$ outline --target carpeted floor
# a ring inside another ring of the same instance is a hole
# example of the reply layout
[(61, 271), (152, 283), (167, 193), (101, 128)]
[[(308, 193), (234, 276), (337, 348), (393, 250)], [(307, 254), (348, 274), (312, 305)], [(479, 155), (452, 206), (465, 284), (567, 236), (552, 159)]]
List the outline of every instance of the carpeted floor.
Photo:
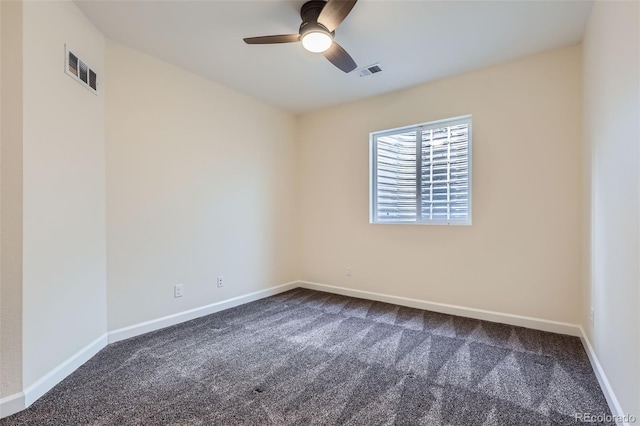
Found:
[(578, 338), (302, 289), (295, 290), (111, 345), (106, 348), (25, 411), (0, 421), (0, 425), (331, 425), (576, 425), (575, 413), (611, 414)]

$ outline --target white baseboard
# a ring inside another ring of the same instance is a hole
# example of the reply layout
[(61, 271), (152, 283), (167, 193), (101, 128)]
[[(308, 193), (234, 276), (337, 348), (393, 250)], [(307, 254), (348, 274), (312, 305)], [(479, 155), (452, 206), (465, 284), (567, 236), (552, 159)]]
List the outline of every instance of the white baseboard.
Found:
[(123, 328), (104, 334), (83, 348), (23, 391), (0, 399), (0, 418), (6, 417), (25, 409), (60, 382), (79, 367), (90, 359), (108, 344), (180, 323), (203, 316), (287, 291), (299, 286), (296, 281), (284, 284), (194, 309)]
[(25, 408), (25, 396), (23, 392), (19, 392), (11, 395), (7, 397), (0, 399), (0, 419), (9, 416), (18, 412)]
[(553, 321), (530, 317), (496, 312), (440, 303), (383, 294), (335, 286), (304, 281), (300, 281), (299, 286), (304, 288), (389, 303), (443, 313), (530, 328), (545, 331), (575, 336), (580, 338), (591, 363), (593, 369), (610, 408), (618, 426), (630, 426), (628, 422), (624, 422), (625, 415), (588, 338), (580, 325)]
[(24, 391), (9, 396), (0, 400), (0, 418), (6, 417), (25, 409), (69, 375), (91, 358), (107, 345), (108, 337), (105, 333), (77, 352), (37, 381), (29, 386)]
[[(420, 309), (519, 326), (580, 337), (591, 362), (594, 371), (614, 416), (622, 418), (624, 414), (618, 401), (590, 343), (582, 327), (578, 325), (535, 318), (427, 301), (304, 281), (297, 281), (284, 284), (175, 314), (112, 331), (99, 337), (23, 391), (0, 399), (0, 418), (7, 417), (28, 407), (88, 360), (108, 344), (177, 324), (287, 291), (298, 287), (395, 304)], [(622, 426), (629, 426), (624, 422), (617, 422)]]
[(108, 344), (108, 337), (106, 333), (93, 341), (34, 383), (24, 390), (25, 399), (24, 404), (25, 408), (30, 406), (30, 405), (90, 359)]
[(236, 297), (204, 306), (181, 312), (163, 317), (122, 328), (109, 332), (109, 343), (113, 343), (150, 332), (178, 324), (187, 321), (257, 300), (284, 292), (292, 289), (298, 287), (298, 281), (288, 283)]
[(579, 337), (582, 335), (581, 329), (578, 325), (524, 316), (503, 313), (460, 306), (390, 295), (323, 284), (305, 281), (300, 281), (299, 286), (304, 288), (377, 301), (442, 313), (495, 322)]
[(602, 390), (614, 417), (617, 421), (617, 425), (622, 426), (629, 426), (628, 422), (624, 421), (625, 415), (619, 402), (610, 384), (598, 359), (594, 349), (582, 327), (580, 326), (581, 335), (580, 336), (582, 343), (588, 356), (599, 383)]

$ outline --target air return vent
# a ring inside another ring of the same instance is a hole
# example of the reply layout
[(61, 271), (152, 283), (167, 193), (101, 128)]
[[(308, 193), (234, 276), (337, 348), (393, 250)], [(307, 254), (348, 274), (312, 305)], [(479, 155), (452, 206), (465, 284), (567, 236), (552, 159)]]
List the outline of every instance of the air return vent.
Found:
[(359, 76), (362, 77), (368, 76), (382, 71), (381, 65), (378, 63), (376, 63), (360, 69), (357, 71)]
[(95, 94), (97, 94), (97, 74), (71, 50), (65, 45), (65, 73), (74, 79), (89, 90)]

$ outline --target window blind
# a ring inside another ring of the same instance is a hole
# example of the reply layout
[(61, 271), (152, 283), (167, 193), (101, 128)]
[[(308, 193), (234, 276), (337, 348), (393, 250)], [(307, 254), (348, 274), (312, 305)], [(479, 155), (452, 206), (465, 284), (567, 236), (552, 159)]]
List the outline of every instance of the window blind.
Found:
[(371, 221), (375, 223), (423, 223), (446, 224), (471, 224), (471, 156), (471, 117), (466, 117), (435, 122), (372, 134), (372, 196)]
[(377, 142), (377, 213), (379, 220), (395, 222), (416, 221), (416, 178), (417, 174), (416, 165), (416, 131), (380, 137)]

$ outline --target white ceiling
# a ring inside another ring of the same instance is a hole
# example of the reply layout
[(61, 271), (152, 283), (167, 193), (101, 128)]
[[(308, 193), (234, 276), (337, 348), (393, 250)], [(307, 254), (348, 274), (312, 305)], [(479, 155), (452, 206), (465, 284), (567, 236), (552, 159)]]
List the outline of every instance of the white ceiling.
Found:
[(559, 47), (577, 43), (581, 40), (592, 5), (591, 1), (440, 1), (360, 0), (336, 32), (335, 40), (349, 52), (360, 68), (380, 61), (384, 72), (360, 78), (356, 72), (344, 74), (320, 55), (306, 52), (299, 43), (274, 45), (245, 45), (243, 37), (277, 34), (297, 33), (300, 23), (299, 10), (305, 0), (291, 1), (258, 0), (250, 1), (76, 1), (79, 7), (106, 36), (265, 102), (295, 113), (302, 113), (345, 102), (388, 92)]

